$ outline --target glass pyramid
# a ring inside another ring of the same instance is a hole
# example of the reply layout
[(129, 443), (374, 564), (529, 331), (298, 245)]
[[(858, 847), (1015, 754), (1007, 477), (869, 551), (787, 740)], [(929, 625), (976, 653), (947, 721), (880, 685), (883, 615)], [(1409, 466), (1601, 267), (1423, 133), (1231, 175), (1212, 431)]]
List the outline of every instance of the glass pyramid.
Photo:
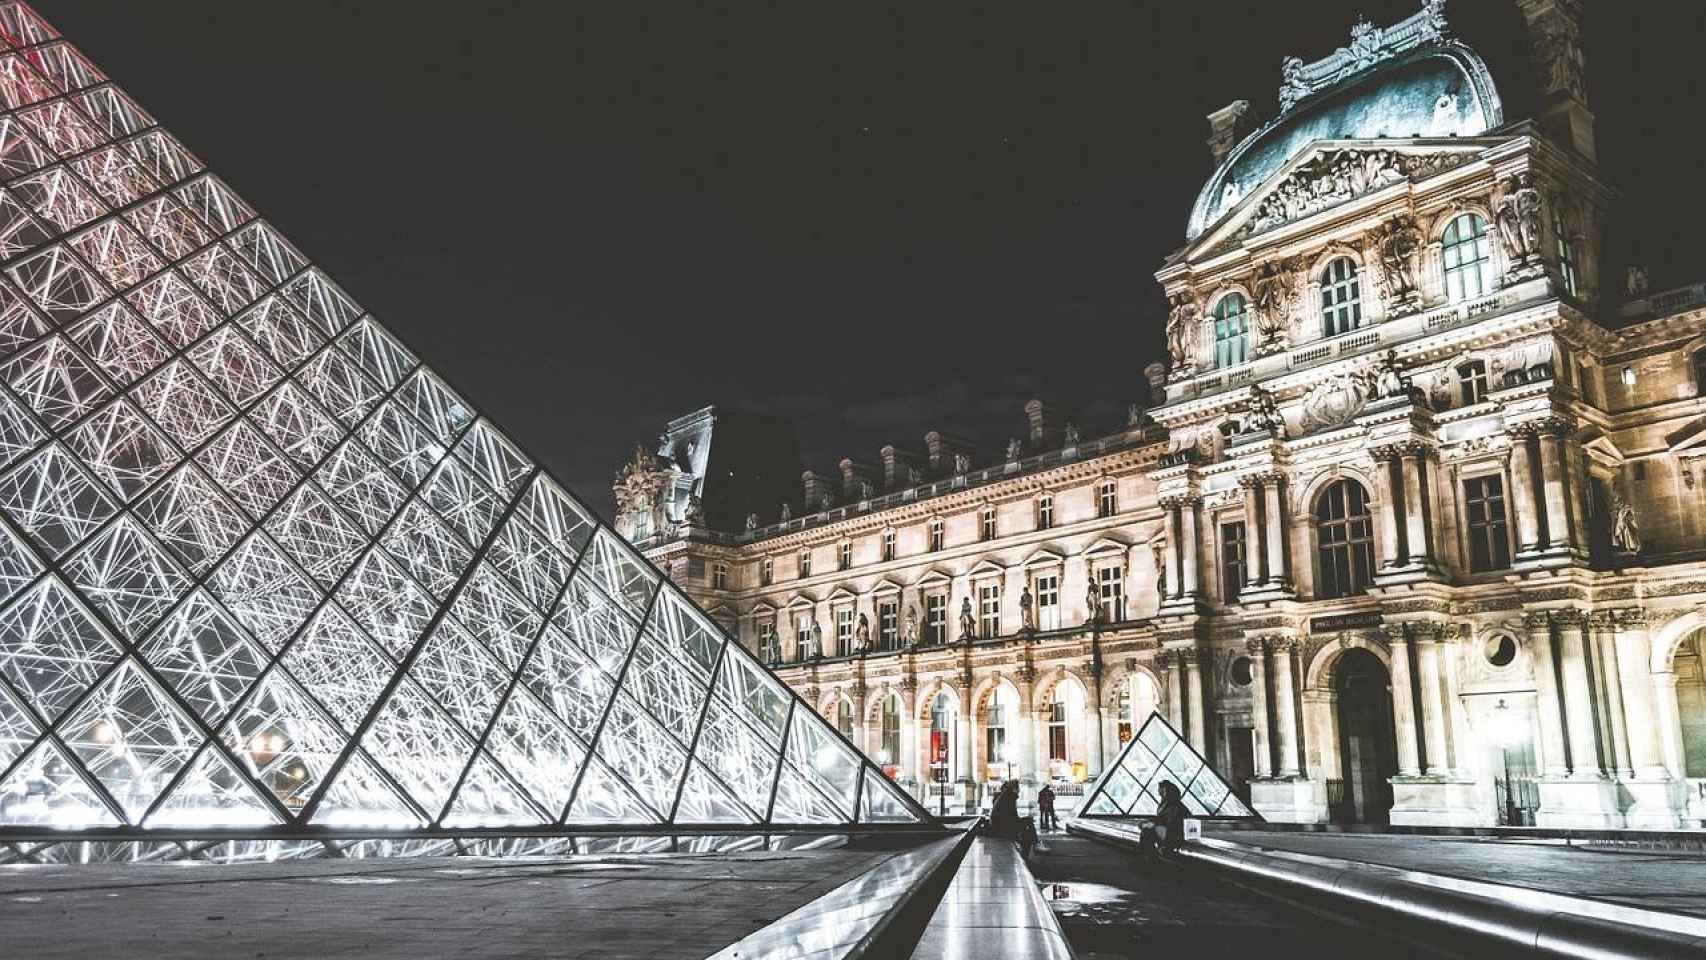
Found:
[(1092, 817), (1142, 817), (1154, 814), (1159, 806), (1161, 782), (1170, 781), (1181, 788), (1184, 803), (1191, 816), (1219, 818), (1255, 818), (1259, 816), (1249, 809), (1195, 749), (1168, 724), (1159, 713), (1152, 713), (1085, 799), (1077, 815)]
[(731, 827), (931, 823), (926, 813), (386, 330), (23, 3), (0, 3), (0, 478), (0, 837), (99, 827), (363, 830), (499, 828), (725, 833)]

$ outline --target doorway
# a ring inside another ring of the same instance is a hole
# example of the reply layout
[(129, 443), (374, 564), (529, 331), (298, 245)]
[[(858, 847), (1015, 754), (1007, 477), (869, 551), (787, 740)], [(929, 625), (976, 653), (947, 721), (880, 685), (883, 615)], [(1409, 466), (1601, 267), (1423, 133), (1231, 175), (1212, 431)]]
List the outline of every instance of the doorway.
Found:
[(1249, 727), (1228, 727), (1229, 763), (1229, 780), (1240, 798), (1247, 804), (1251, 804), (1251, 792), (1250, 781), (1254, 774), (1254, 729)]
[(1365, 650), (1352, 648), (1342, 654), (1335, 671), (1336, 705), (1341, 767), (1337, 791), (1329, 780), (1329, 796), (1334, 820), (1359, 823), (1388, 823), (1393, 800), (1390, 778), (1397, 774), (1393, 711), (1388, 671), (1378, 658)]

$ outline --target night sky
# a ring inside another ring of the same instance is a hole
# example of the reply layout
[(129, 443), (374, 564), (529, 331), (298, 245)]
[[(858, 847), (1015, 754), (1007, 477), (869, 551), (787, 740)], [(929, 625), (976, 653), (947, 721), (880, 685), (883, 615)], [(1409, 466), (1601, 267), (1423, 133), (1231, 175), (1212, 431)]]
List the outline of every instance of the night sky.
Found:
[[(999, 3), (645, 3), (176, 0), (38, 0), (38, 9), (360, 301), (600, 511), (610, 511), (609, 478), (637, 441), (650, 441), (667, 419), (712, 402), (771, 411), (795, 421), (809, 465), (830, 468), (844, 454), (874, 461), (884, 442), (918, 449), (932, 427), (970, 435), (994, 451), (1020, 429), (1023, 402), (1038, 393), (1075, 412), (1087, 436), (1112, 429), (1147, 391), (1141, 368), (1161, 354), (1162, 299), (1152, 273), (1182, 241), (1187, 209), (1209, 171), (1204, 114), (1240, 97), (1271, 116), (1284, 54), (1316, 59), (1344, 43), (1358, 12), (1388, 24), (1417, 8), (1412, 0)], [(1655, 289), (1704, 279), (1700, 56), (1706, 5), (1646, 1), (1591, 5), (1588, 55), (1605, 177), (1623, 196), (1614, 249), (1651, 264)], [(1453, 0), (1452, 23), (1493, 63), (1510, 116), (1526, 116), (1526, 53), (1509, 0)]]

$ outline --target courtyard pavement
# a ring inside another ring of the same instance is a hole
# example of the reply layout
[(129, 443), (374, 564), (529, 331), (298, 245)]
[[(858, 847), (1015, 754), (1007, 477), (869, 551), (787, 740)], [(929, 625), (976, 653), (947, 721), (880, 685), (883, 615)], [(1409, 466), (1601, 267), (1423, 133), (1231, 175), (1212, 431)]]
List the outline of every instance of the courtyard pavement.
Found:
[(1246, 831), (1206, 831), (1204, 835), (1238, 844), (1417, 871), (1469, 880), (1502, 884), (1640, 908), (1706, 918), (1706, 854), (1657, 851), (1539, 839)]
[(341, 958), (396, 960), (540, 957), (609, 960), (668, 958), (699, 960), (896, 855), (894, 850), (831, 850), (762, 853), (551, 858), (446, 858), (294, 861), (238, 865), (186, 864), (0, 865), (0, 956), (46, 960), (95, 957), (208, 958)]

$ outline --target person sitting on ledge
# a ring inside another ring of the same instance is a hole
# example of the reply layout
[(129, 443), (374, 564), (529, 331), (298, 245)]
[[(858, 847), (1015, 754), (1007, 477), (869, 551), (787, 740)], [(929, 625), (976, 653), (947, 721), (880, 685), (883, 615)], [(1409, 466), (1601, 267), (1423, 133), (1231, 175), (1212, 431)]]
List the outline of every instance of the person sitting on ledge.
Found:
[(1142, 828), (1139, 853), (1152, 855), (1169, 856), (1176, 853), (1183, 842), (1185, 810), (1180, 789), (1172, 781), (1162, 780), (1159, 788), (1161, 799), (1154, 817)]
[(1016, 780), (1008, 780), (999, 788), (992, 805), (987, 829), (990, 835), (1015, 841), (1019, 845), (1022, 856), (1028, 859), (1037, 838), (1035, 826), (1029, 817), (1021, 818), (1017, 809), (1019, 786)]

